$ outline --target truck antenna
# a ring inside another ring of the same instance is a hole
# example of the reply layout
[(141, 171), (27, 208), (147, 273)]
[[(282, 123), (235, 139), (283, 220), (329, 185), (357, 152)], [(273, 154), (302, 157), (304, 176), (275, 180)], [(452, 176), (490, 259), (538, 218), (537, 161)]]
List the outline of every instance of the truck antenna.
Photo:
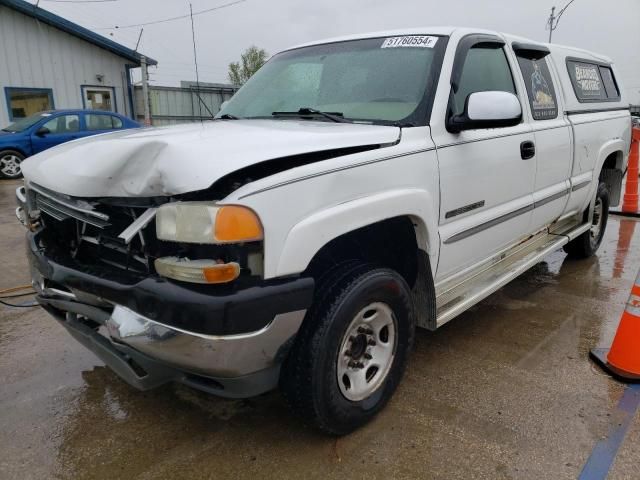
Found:
[(195, 32), (193, 14), (192, 4), (190, 2), (190, 14), (192, 34), (194, 61), (196, 80), (197, 95), (200, 101), (198, 102), (199, 112), (199, 116), (202, 124), (202, 109), (201, 104), (202, 100), (200, 97), (200, 89), (199, 74), (197, 58), (197, 53), (195, 37)]

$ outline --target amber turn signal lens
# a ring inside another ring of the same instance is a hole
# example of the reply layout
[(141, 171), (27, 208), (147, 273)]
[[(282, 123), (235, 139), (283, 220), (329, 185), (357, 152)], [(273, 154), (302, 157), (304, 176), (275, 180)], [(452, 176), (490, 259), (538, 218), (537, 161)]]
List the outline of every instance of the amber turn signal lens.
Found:
[(215, 260), (190, 260), (183, 258), (171, 257), (156, 258), (155, 265), (158, 274), (164, 277), (191, 283), (212, 284), (226, 283), (235, 280), (240, 274), (240, 268), (239, 264), (234, 262), (226, 263), (219, 263)]
[(263, 230), (259, 219), (253, 211), (247, 208), (238, 206), (221, 206), (217, 213), (216, 218), (214, 235), (217, 242), (240, 242), (257, 241), (263, 239)]
[(234, 262), (230, 263), (216, 265), (211, 267), (207, 267), (202, 270), (206, 282), (214, 284), (219, 283), (226, 283), (234, 280), (240, 275), (240, 268), (238, 264)]

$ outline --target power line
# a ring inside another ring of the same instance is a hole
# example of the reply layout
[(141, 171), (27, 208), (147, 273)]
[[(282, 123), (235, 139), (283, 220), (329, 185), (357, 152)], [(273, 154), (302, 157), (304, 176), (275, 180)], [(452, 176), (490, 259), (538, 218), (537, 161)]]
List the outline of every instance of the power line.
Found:
[[(119, 29), (134, 28), (164, 23), (182, 19), (190, 18), (191, 17), (190, 13), (185, 15), (182, 15), (153, 21), (135, 24), (119, 26), (117, 25), (113, 27), (96, 27), (92, 29), (96, 30), (106, 30)], [(235, 0), (235, 1), (225, 4), (203, 10), (198, 11), (191, 14), (194, 16), (200, 15), (225, 8), (227, 8), (238, 4), (246, 2), (248, 0)], [(73, 1), (71, 0), (65, 0), (68, 1)]]

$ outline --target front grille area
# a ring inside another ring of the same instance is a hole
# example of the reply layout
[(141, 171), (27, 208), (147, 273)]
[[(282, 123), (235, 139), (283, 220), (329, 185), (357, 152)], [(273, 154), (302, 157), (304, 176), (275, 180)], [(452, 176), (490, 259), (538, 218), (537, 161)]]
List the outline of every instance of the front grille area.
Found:
[(39, 186), (31, 184), (30, 189), (34, 192), (35, 205), (38, 210), (45, 213), (55, 219), (60, 221), (72, 218), (95, 226), (99, 228), (104, 228), (110, 225), (109, 216), (95, 210), (92, 204), (75, 200), (65, 196), (61, 195)]
[[(29, 185), (29, 208), (39, 210), (42, 229), (42, 248), (61, 257), (67, 257), (86, 267), (97, 267), (146, 275), (155, 274), (154, 260), (161, 257), (172, 256), (191, 259), (212, 259), (221, 262), (236, 261), (242, 266), (241, 276), (250, 276), (258, 274), (247, 269), (249, 254), (263, 251), (261, 241), (246, 244), (214, 245), (185, 244), (157, 240), (153, 211), (169, 198), (129, 199), (82, 199), (62, 195), (37, 185)], [(142, 217), (147, 219), (141, 223), (147, 225), (132, 235), (131, 225)]]
[(155, 235), (155, 228), (152, 222), (127, 240), (119, 237), (133, 222), (150, 208), (154, 208), (152, 204), (130, 206), (106, 201), (84, 200), (62, 195), (37, 185), (30, 185), (31, 204), (40, 212), (48, 247), (66, 255), (83, 264), (92, 265), (101, 264), (134, 272), (153, 273), (153, 261), (160, 253), (161, 249)]

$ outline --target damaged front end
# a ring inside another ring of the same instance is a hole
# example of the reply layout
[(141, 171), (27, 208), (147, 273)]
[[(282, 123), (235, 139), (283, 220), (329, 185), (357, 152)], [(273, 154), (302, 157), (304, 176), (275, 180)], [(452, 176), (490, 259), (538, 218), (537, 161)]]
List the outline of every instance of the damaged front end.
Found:
[[(178, 202), (172, 197), (124, 198), (74, 198), (31, 183), (16, 192), (18, 204), (17, 215), (27, 229), (27, 249), (38, 302), (78, 340), (94, 352), (129, 384), (141, 389), (151, 388), (169, 381), (179, 381), (222, 396), (241, 397), (256, 395), (277, 385), (280, 365), (311, 301), (314, 280), (300, 277), (266, 280), (262, 276), (263, 241), (261, 237), (239, 227), (237, 215), (245, 214), (242, 210), (232, 211), (208, 202)], [(208, 242), (206, 237), (210, 230), (213, 235)]]

